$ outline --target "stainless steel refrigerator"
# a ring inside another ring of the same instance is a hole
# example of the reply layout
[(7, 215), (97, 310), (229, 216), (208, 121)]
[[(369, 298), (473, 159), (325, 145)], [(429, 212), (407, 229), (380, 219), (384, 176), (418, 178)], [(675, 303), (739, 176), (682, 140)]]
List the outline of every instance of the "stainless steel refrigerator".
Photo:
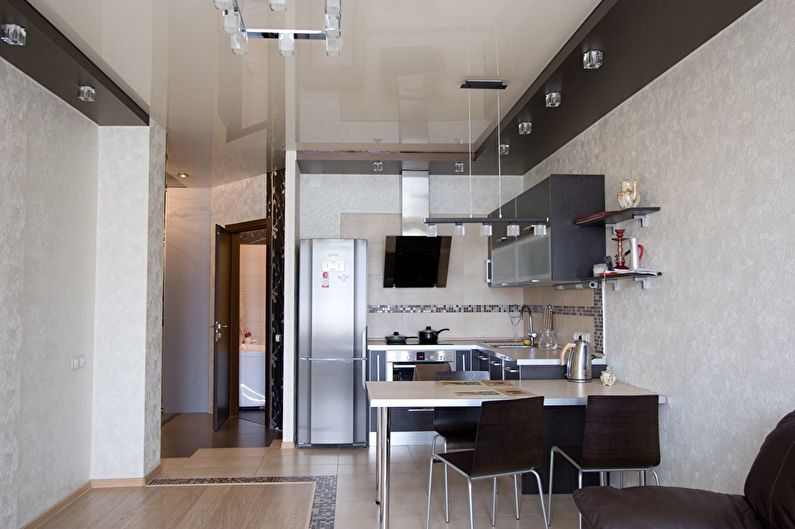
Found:
[(365, 383), (367, 300), (367, 241), (350, 239), (306, 239), (301, 241), (300, 251), (297, 407), (297, 440), (300, 447), (319, 445), (343, 445), (366, 446), (368, 438), (368, 410)]

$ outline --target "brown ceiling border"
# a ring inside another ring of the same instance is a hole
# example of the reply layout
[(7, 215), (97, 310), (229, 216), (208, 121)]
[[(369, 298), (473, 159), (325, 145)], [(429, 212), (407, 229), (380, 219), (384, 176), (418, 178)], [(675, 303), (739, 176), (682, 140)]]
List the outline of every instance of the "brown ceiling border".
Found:
[[(23, 46), (10, 46), (0, 41), (0, 56), (97, 124), (103, 126), (140, 126), (149, 124), (149, 115), (63, 34), (28, 2), (24, 0), (0, 0), (0, 23), (13, 23), (25, 26), (27, 33), (27, 44)], [(79, 85), (91, 85), (96, 91), (96, 100), (92, 103), (82, 102), (77, 98)]]

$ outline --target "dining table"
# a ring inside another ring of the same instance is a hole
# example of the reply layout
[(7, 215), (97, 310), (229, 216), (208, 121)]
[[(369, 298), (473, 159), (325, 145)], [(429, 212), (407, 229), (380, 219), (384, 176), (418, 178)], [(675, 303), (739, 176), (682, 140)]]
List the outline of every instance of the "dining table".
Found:
[[(602, 385), (598, 380), (590, 383), (574, 383), (564, 379), (546, 379), (542, 380), (482, 381), (402, 381), (394, 382), (372, 381), (366, 383), (370, 407), (376, 409), (376, 472), (377, 476), (376, 501), (379, 505), (379, 529), (389, 529), (391, 428), (390, 417), (392, 408), (417, 407), (478, 407), (485, 401), (543, 396), (545, 407), (576, 406), (585, 406), (590, 395), (611, 395), (620, 396), (653, 395), (658, 393), (619, 382), (611, 386)], [(666, 404), (668, 398), (664, 395), (659, 395), (659, 404)]]

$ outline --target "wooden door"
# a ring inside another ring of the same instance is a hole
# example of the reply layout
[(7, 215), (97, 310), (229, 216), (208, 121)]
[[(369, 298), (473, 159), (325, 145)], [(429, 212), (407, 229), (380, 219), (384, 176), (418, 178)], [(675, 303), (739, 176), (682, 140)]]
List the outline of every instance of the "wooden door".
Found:
[(215, 315), (213, 331), (214, 339), (213, 407), (213, 427), (216, 431), (220, 429), (229, 417), (230, 411), (230, 372), (232, 337), (236, 328), (230, 327), (231, 319), (231, 289), (232, 267), (232, 234), (220, 226), (216, 225), (215, 260)]

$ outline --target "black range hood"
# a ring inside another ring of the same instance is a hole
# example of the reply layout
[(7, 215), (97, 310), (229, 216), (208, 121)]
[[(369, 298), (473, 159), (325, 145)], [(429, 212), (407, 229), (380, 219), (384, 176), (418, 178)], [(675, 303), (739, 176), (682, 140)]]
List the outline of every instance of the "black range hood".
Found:
[(451, 241), (451, 236), (428, 237), (424, 236), (386, 236), (385, 243), (384, 288), (419, 288), (446, 287)]

